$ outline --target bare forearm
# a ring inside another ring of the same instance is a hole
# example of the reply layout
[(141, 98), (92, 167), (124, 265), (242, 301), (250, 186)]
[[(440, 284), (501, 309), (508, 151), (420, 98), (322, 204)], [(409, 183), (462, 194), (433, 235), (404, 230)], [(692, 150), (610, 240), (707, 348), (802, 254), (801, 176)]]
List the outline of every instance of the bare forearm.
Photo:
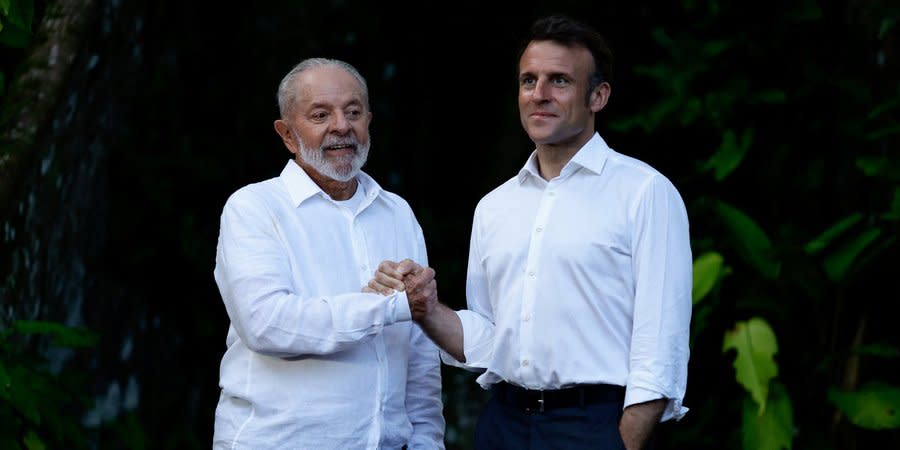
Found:
[(667, 403), (667, 399), (660, 399), (642, 403), (636, 404), (628, 406), (623, 412), (619, 425), (619, 431), (627, 450), (640, 450), (645, 448), (654, 429), (661, 417)]
[(432, 310), (427, 313), (423, 319), (418, 322), (423, 330), (433, 342), (460, 362), (465, 362), (465, 356), (463, 348), (463, 333), (462, 324), (458, 316), (452, 309), (441, 303), (437, 303)]

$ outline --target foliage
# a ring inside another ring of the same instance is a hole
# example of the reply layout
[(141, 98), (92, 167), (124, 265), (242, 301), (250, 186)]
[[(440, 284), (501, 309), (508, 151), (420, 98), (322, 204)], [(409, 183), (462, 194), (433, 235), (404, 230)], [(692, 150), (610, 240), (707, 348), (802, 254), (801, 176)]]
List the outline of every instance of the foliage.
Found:
[[(761, 16), (750, 4), (684, 1), (676, 24), (658, 27), (652, 35), (664, 55), (634, 69), (635, 74), (653, 80), (659, 97), (641, 110), (609, 125), (615, 132), (653, 136), (697, 145), (692, 176), (685, 177), (694, 239), (694, 317), (692, 327), (692, 366), (711, 367), (708, 358), (726, 365), (732, 354), (735, 384), (744, 387), (742, 421), (724, 418), (711, 401), (695, 397), (691, 414), (716, 415), (695, 420), (709, 428), (712, 421), (740, 431), (745, 449), (844, 448), (861, 444), (862, 430), (898, 430), (898, 386), (870, 362), (897, 357), (899, 347), (887, 306), (896, 298), (880, 298), (878, 292), (891, 292), (891, 268), (900, 267), (896, 238), (900, 229), (900, 160), (898, 113), (900, 109), (900, 82), (878, 63), (896, 30), (900, 7), (890, 2), (866, 2), (867, 9), (835, 8), (814, 1), (796, 0), (779, 4), (780, 14)], [(689, 393), (701, 391), (704, 398), (719, 396), (705, 373), (692, 369)], [(718, 334), (726, 358), (718, 357), (710, 343)], [(695, 24), (690, 34), (676, 27), (684, 23)], [(802, 399), (800, 416), (790, 398)], [(741, 28), (728, 28), (738, 22), (751, 24)], [(843, 416), (857, 428), (847, 430)], [(820, 437), (841, 435), (842, 441)], [(822, 228), (823, 216), (832, 224)]]
[(50, 340), (50, 346), (70, 348), (84, 348), (94, 346), (98, 339), (97, 335), (85, 329), (65, 326), (55, 322), (39, 321), (14, 321), (10, 327), (0, 332), (0, 438), (0, 450), (25, 449), (34, 450), (48, 448), (85, 448), (85, 438), (73, 413), (90, 404), (82, 386), (86, 381), (83, 375), (72, 372), (53, 373), (48, 367), (49, 361), (44, 357), (46, 338)]

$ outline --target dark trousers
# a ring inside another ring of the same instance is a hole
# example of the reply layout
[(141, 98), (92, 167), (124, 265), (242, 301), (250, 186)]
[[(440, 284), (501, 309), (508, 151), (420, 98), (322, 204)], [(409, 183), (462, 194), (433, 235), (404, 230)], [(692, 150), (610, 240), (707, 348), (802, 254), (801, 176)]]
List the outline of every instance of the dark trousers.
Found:
[(480, 450), (548, 450), (624, 450), (624, 445), (618, 430), (618, 423), (621, 416), (623, 404), (619, 402), (607, 402), (539, 411), (529, 411), (509, 405), (501, 400), (495, 391), (481, 413), (476, 427), (475, 438), (475, 449)]

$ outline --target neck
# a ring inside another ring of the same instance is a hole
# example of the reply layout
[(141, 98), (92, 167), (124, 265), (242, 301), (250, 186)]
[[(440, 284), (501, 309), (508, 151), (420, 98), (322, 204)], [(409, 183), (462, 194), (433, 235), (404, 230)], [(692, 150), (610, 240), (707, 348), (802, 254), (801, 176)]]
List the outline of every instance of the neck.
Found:
[(538, 167), (541, 177), (548, 181), (560, 175), (562, 169), (589, 140), (593, 135), (593, 133), (586, 136), (579, 136), (574, 139), (554, 143), (536, 144)]

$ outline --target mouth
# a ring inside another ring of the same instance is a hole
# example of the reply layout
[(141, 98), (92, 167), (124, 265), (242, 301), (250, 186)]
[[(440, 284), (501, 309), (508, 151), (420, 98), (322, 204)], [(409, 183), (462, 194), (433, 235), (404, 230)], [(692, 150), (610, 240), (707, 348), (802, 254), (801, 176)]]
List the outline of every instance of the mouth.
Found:
[(327, 145), (322, 147), (323, 152), (328, 154), (335, 155), (340, 157), (351, 156), (355, 155), (357, 150), (357, 145), (354, 143), (339, 143), (335, 144)]

